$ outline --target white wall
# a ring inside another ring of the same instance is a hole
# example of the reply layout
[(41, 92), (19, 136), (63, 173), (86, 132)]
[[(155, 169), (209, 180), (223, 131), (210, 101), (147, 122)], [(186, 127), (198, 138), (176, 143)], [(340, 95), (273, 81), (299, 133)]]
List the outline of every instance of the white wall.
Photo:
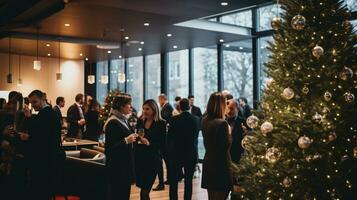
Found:
[(33, 69), (33, 61), (37, 57), (27, 56), (21, 56), (21, 70), (22, 86), (18, 86), (17, 82), (19, 75), (19, 55), (11, 55), (11, 72), (13, 76), (13, 83), (9, 85), (6, 81), (6, 76), (8, 73), (8, 54), (4, 54), (0, 53), (0, 91), (8, 91), (15, 90), (21, 92), (25, 98), (32, 90), (38, 89), (47, 93), (47, 97), (53, 106), (57, 97), (58, 96), (62, 96), (66, 99), (66, 104), (61, 113), (65, 116), (69, 106), (74, 103), (74, 98), (77, 93), (84, 93), (84, 60), (67, 60), (61, 59), (61, 63), (62, 81), (56, 81), (56, 74), (58, 71), (58, 58), (53, 58), (43, 57), (39, 58), (41, 61), (42, 68), (39, 72)]

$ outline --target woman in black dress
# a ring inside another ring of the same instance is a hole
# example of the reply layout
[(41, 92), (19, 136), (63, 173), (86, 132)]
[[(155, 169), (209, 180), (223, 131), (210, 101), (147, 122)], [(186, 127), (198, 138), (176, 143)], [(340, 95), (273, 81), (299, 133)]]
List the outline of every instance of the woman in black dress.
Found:
[(166, 132), (166, 122), (163, 120), (161, 118), (158, 106), (154, 100), (150, 99), (145, 101), (143, 105), (143, 111), (141, 119), (139, 120), (137, 128), (140, 129), (144, 129), (145, 136), (139, 136), (138, 141), (135, 147), (135, 163), (136, 181), (136, 185), (141, 188), (140, 196), (141, 200), (149, 200), (150, 198), (149, 194), (154, 183), (157, 173), (157, 164), (160, 159), (159, 149), (163, 145)]
[(100, 130), (99, 119), (99, 103), (95, 100), (91, 100), (88, 106), (88, 110), (85, 114), (86, 128), (86, 130), (83, 137), (85, 139), (96, 141), (98, 141), (99, 136), (101, 132)]

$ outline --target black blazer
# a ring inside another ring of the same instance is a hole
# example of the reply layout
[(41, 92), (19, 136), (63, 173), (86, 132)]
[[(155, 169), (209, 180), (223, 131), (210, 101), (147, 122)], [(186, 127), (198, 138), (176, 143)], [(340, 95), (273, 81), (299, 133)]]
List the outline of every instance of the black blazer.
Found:
[(78, 106), (75, 104), (74, 104), (70, 106), (67, 112), (67, 113), (68, 131), (67, 136), (72, 137), (77, 137), (78, 135), (79, 130), (82, 130), (83, 128), (83, 126), (81, 126), (78, 124), (78, 120), (80, 120), (80, 112)]
[(250, 106), (246, 104), (243, 108), (242, 106), (243, 115), (246, 120), (249, 116), (251, 116), (252, 115)]
[(84, 135), (82, 136), (86, 139), (97, 141), (101, 132), (101, 130), (99, 122), (99, 112), (95, 110), (88, 110), (86, 114), (85, 112), (86, 127), (86, 131)]
[(241, 155), (244, 151), (243, 147), (241, 146), (241, 142), (243, 138), (243, 132), (244, 132), (241, 124), (243, 123), (244, 126), (244, 120), (239, 116), (235, 117), (237, 118), (226, 119), (229, 124), (230, 125), (234, 124), (234, 126), (231, 133), (232, 139), (232, 143), (230, 151), (232, 161), (237, 162), (239, 162)]
[(164, 120), (169, 123), (172, 116), (172, 113), (174, 109), (173, 108), (171, 105), (172, 104), (167, 103), (162, 107), (161, 111), (161, 115)]
[(182, 112), (180, 115), (174, 116), (171, 120), (168, 136), (170, 139), (169, 148), (171, 155), (171, 157), (175, 165), (188, 164), (196, 164), (198, 160), (198, 143), (199, 123), (199, 119), (191, 113), (187, 112)]
[(105, 144), (106, 164), (107, 171), (110, 182), (119, 182), (127, 184), (131, 184), (134, 179), (133, 148), (133, 144), (126, 144), (124, 138), (130, 135), (131, 133), (130, 129), (117, 120), (111, 119), (107, 124), (105, 128), (106, 140)]
[(51, 109), (53, 109), (53, 112), (54, 110), (60, 120), (62, 126), (63, 124), (63, 119), (61, 111), (59, 107), (57, 106), (55, 106)]
[(193, 114), (193, 115), (198, 117), (199, 118), (203, 117), (202, 116), (202, 113), (199, 107), (192, 105), (191, 108), (191, 114)]

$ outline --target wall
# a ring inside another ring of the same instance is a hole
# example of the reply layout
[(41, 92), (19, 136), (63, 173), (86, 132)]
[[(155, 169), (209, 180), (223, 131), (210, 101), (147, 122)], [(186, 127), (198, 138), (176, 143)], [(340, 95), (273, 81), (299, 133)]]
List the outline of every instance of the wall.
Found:
[(42, 67), (40, 71), (33, 70), (33, 61), (37, 57), (27, 56), (21, 56), (21, 70), (22, 86), (18, 86), (17, 82), (19, 75), (19, 55), (11, 55), (11, 72), (13, 76), (13, 83), (9, 85), (6, 81), (6, 76), (8, 73), (8, 54), (4, 54), (0, 53), (0, 91), (8, 91), (13, 90), (20, 91), (26, 97), (33, 89), (39, 89), (47, 93), (47, 97), (53, 106), (58, 95), (65, 97), (66, 103), (65, 107), (62, 110), (62, 114), (65, 116), (69, 106), (74, 103), (75, 94), (84, 92), (84, 60), (69, 60), (61, 59), (61, 63), (62, 81), (56, 81), (56, 74), (58, 71), (58, 58), (50, 58), (44, 57), (40, 58)]

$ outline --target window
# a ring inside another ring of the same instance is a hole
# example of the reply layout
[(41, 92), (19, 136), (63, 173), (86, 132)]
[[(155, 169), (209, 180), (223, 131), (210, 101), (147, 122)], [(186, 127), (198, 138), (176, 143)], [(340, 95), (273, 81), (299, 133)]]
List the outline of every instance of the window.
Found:
[(117, 59), (115, 60), (111, 60), (110, 71), (110, 90), (118, 90), (122, 92), (124, 92), (125, 88), (125, 78), (124, 80), (125, 74), (125, 67), (124, 60), (122, 59)]
[(229, 91), (235, 98), (244, 97), (248, 99), (248, 104), (253, 105), (253, 82), (252, 49), (252, 40), (245, 40), (243, 41), (235, 42), (224, 45), (223, 54), (223, 77), (224, 89)]
[[(275, 17), (277, 16), (277, 4), (274, 4), (272, 5), (261, 7), (258, 9), (258, 31), (263, 31), (272, 29), (271, 24), (271, 20)], [(279, 4), (279, 14), (281, 17), (281, 15), (283, 11)]]
[(153, 99), (157, 101), (157, 98), (160, 94), (161, 90), (160, 86), (161, 76), (160, 71), (161, 73), (161, 65), (160, 54), (154, 54), (156, 55), (152, 55), (146, 56), (146, 72), (147, 84), (145, 84), (147, 88), (146, 91), (147, 96), (146, 94), (147, 99)]
[(250, 10), (245, 10), (247, 11), (243, 11), (227, 15), (222, 16), (221, 18), (221, 22), (224, 23), (230, 24), (247, 27), (252, 27), (252, 11)]
[(357, 11), (357, 1), (355, 0), (345, 0), (345, 2), (347, 5), (348, 9), (350, 9), (352, 11)]
[[(217, 85), (218, 80), (217, 71), (217, 46), (211, 46), (213, 47), (201, 48), (197, 48), (193, 49), (194, 63), (193, 62), (194, 88), (194, 92), (195, 100), (194, 104), (200, 108), (203, 113), (206, 108), (210, 94), (218, 90)], [(203, 138), (201, 132), (200, 132), (198, 140), (199, 159), (203, 159), (204, 153), (205, 153), (205, 149), (203, 145)]]
[(260, 81), (260, 89), (262, 92), (265, 88), (266, 84), (266, 82), (268, 79), (267, 75), (265, 71), (265, 63), (267, 63), (269, 58), (270, 52), (267, 48), (268, 46), (268, 42), (272, 42), (274, 37), (270, 36), (269, 37), (265, 37), (259, 38), (258, 43), (259, 41), (259, 51), (258, 49), (259, 55), (259, 69), (260, 75), (259, 73)]
[(168, 87), (169, 93), (168, 95), (170, 103), (173, 105), (174, 99), (177, 96), (183, 97), (187, 97), (188, 95), (188, 91), (189, 87), (188, 82), (188, 50), (180, 50), (182, 51), (177, 51), (168, 53), (168, 59), (169, 63), (168, 65), (169, 69), (168, 70), (170, 74), (169, 82)]
[(128, 64), (127, 85), (127, 89), (128, 93), (132, 96), (133, 101), (132, 104), (134, 108), (137, 112), (138, 114), (141, 113), (142, 106), (143, 102), (143, 57), (139, 56), (141, 57), (136, 57), (128, 58)]
[(104, 105), (105, 99), (108, 93), (108, 83), (103, 83), (101, 79), (103, 75), (108, 75), (108, 61), (104, 60), (106, 61), (103, 61), (97, 62), (97, 74), (96, 78), (97, 90), (97, 101), (102, 105)]

